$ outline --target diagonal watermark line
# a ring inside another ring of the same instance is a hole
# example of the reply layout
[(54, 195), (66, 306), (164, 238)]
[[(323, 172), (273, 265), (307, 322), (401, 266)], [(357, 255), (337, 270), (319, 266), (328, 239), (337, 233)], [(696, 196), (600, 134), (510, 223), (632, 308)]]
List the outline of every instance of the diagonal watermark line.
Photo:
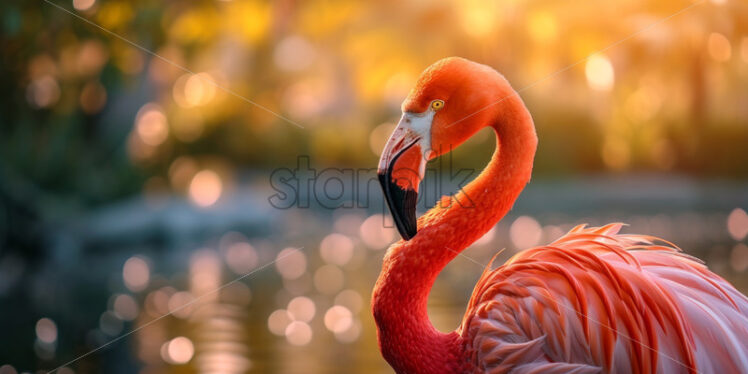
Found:
[(551, 79), (585, 62), (591, 57), (609, 50), (639, 35), (648, 31), (657, 26), (662, 24), (671, 19), (705, 2), (707, 0), (699, 0), (665, 17), (653, 22), (631, 34), (617, 41), (610, 44), (603, 48), (591, 53), (585, 57), (554, 72), (525, 86), (524, 86), (494, 102), (487, 105), (470, 114), (455, 121), (445, 127), (450, 127), (471, 117), (491, 107), (496, 105), (513, 96), (519, 96), (519, 94)]
[[(150, 50), (114, 32), (103, 27), (98, 24), (67, 9), (49, 0), (43, 0), (43, 1), (68, 14), (108, 34), (113, 36), (138, 49), (171, 65), (185, 72), (195, 75), (195, 72)], [(273, 115), (278, 118), (299, 128), (304, 129), (305, 127), (298, 123), (240, 94), (233, 90), (201, 76), (196, 76), (205, 83), (212, 85), (221, 90)]]
[[(658, 20), (635, 32), (603, 48), (592, 53), (586, 57), (519, 89), (514, 93), (506, 96), (448, 125), (449, 127), (473, 116), (513, 96), (556, 77), (588, 60), (591, 56), (604, 52), (621, 44), (641, 34), (698, 5), (702, 4), (705, 0), (700, 0), (664, 18)], [(174, 313), (193, 304), (208, 295), (212, 294), (269, 266), (287, 256), (287, 254), (229, 282), (214, 290), (200, 296), (168, 313), (163, 315), (84, 354), (46, 373), (51, 374), (63, 367), (76, 362)], [(154, 52), (67, 9), (48, 0), (43, 1), (66, 13), (117, 38), (138, 49), (188, 73), (195, 74), (193, 71)], [(268, 108), (256, 102), (241, 95), (236, 92), (217, 83), (200, 77), (203, 81), (212, 85), (289, 123), (303, 129), (304, 127), (296, 122), (275, 112)], [(657, 353), (688, 369), (693, 369), (676, 359), (658, 351), (641, 342), (617, 331), (618, 335)], [(586, 316), (564, 304), (558, 304), (594, 323), (611, 330), (615, 331), (612, 327)], [(486, 266), (469, 256), (457, 251), (446, 248), (482, 267)]]
[[(260, 271), (293, 254), (293, 252), (290, 252), (269, 262), (229, 282), (228, 282), (213, 290), (205, 293), (195, 298), (191, 301), (181, 306), (142, 325), (99, 346), (73, 359), (47, 372), (46, 374), (51, 374), (64, 367), (74, 363), (92, 354), (97, 352), (106, 347), (125, 338), (155, 323), (172, 314), (192, 305), (207, 296), (212, 295), (227, 287), (248, 277)], [(300, 247), (295, 249), (301, 251), (304, 247)]]
[[(660, 355), (689, 370), (693, 370), (698, 373), (697, 369), (687, 365), (681, 361), (648, 345), (617, 330), (604, 323), (603, 323), (592, 318), (563, 303), (558, 302), (549, 296), (542, 294), (547, 299), (557, 305), (561, 306), (565, 309), (578, 315), (578, 316), (596, 324), (613, 332), (617, 335), (641, 346), (651, 351), (657, 355)], [(455, 250), (445, 246), (445, 249), (449, 250), (483, 268), (487, 268), (488, 264), (484, 264), (465, 254), (460, 251)], [(499, 253), (504, 252), (503, 248)], [(502, 280), (507, 280), (505, 276)]]

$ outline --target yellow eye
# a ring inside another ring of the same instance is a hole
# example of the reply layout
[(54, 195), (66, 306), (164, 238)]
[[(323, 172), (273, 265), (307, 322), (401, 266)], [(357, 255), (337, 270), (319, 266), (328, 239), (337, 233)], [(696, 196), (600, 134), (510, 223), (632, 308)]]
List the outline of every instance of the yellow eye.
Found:
[(431, 108), (436, 111), (442, 109), (444, 106), (444, 101), (440, 100), (435, 100), (431, 102)]

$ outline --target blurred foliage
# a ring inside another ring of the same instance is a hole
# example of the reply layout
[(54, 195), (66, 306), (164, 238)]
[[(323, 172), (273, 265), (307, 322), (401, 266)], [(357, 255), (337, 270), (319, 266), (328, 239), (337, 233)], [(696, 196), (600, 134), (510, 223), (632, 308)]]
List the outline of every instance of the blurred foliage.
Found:
[[(141, 189), (185, 191), (190, 177), (175, 178), (177, 163), (188, 161), (194, 171), (210, 167), (225, 181), (241, 169), (263, 169), (293, 164), (299, 154), (310, 154), (315, 164), (372, 167), (385, 132), (372, 129), (397, 120), (399, 105), (421, 70), (433, 61), (449, 55), (463, 56), (496, 67), (519, 89), (533, 113), (541, 141), (536, 166), (536, 175), (569, 175), (594, 172), (658, 171), (741, 178), (748, 176), (748, 28), (748, 4), (738, 1), (708, 1), (653, 27), (649, 25), (690, 5), (683, 1), (616, 1), (596, 3), (443, 1), (437, 2), (265, 1), (159, 1), (79, 0), (54, 3), (110, 31), (104, 31), (47, 3), (3, 1), (0, 69), (2, 125), (0, 132), (0, 163), (5, 194), (36, 190), (42, 195), (73, 197), (85, 206), (136, 193)], [(463, 150), (455, 160), (477, 167), (491, 151), (492, 136), (481, 136), (470, 151)], [(622, 39), (627, 40), (565, 71), (553, 74)]]

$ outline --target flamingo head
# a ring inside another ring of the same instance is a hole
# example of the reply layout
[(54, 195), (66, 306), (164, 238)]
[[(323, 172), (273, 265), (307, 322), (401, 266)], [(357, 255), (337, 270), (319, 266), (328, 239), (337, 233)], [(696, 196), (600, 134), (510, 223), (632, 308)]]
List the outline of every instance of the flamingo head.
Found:
[(436, 62), (424, 71), (402, 105), (402, 115), (398, 124), (385, 146), (378, 165), (378, 175), (388, 204), (399, 232), (405, 240), (409, 240), (417, 234), (416, 206), (418, 187), (424, 175), (426, 162), (452, 150), (485, 126), (490, 125), (497, 114), (496, 98), (513, 92), (505, 79), (491, 67), (456, 57), (450, 57)]

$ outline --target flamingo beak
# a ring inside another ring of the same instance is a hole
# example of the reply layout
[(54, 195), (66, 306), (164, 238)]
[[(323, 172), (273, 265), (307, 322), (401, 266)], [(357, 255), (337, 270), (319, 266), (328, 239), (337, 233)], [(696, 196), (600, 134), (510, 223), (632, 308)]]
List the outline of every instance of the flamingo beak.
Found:
[(392, 215), (396, 226), (400, 234), (405, 240), (409, 240), (417, 234), (416, 206), (418, 197), (418, 186), (423, 177), (427, 160), (422, 151), (424, 135), (420, 133), (413, 126), (411, 115), (405, 114), (389, 139), (381, 156), (378, 169), (378, 177), (384, 193), (385, 199)]

